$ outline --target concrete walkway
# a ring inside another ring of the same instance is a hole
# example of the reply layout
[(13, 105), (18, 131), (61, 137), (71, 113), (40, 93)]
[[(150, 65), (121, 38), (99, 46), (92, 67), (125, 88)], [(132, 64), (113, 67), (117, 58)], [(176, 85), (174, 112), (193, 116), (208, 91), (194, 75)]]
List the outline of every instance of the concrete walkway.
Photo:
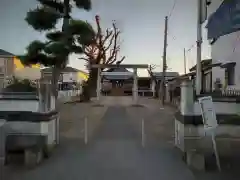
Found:
[[(133, 121), (127, 110), (130, 107), (125, 104), (123, 105), (119, 102), (115, 107), (109, 104), (108, 108), (90, 142), (87, 146), (84, 145), (82, 140), (78, 138), (70, 138), (67, 136), (62, 136), (60, 145), (51, 158), (45, 161), (38, 167), (32, 170), (17, 169), (11, 168), (4, 180), (73, 180), (199, 180), (193, 174), (182, 160), (174, 146), (167, 146), (162, 142), (152, 141), (150, 144), (149, 141), (144, 149), (141, 145), (141, 132), (139, 129), (138, 122)], [(206, 178), (204, 175), (201, 180)]]
[(179, 159), (177, 155), (168, 149), (162, 149), (159, 147), (146, 147), (144, 150), (141, 146), (141, 141), (140, 134), (135, 131), (126, 112), (126, 107), (116, 106), (118, 107), (109, 107), (105, 115), (101, 126), (90, 144), (85, 146), (80, 142), (76, 140), (62, 139), (62, 144), (66, 147), (60, 147), (58, 151), (47, 161), (35, 169), (30, 171), (16, 171), (12, 173), (11, 180), (43, 180), (64, 180), (68, 179), (75, 180), (133, 180), (153, 180), (157, 179), (170, 180), (194, 180), (193, 176), (183, 162)]
[(194, 179), (191, 173), (180, 160), (175, 156), (177, 155), (167, 149), (162, 149), (159, 147), (146, 147), (145, 149), (141, 147), (141, 135), (134, 130), (127, 114), (125, 107), (110, 107), (105, 115), (103, 124), (98, 133), (97, 132), (97, 137), (91, 146), (86, 157), (86, 163), (88, 167), (92, 172), (84, 176), (90, 179), (106, 180), (110, 179), (119, 180), (157, 180), (161, 179), (172, 180), (178, 179), (179, 180), (190, 180)]

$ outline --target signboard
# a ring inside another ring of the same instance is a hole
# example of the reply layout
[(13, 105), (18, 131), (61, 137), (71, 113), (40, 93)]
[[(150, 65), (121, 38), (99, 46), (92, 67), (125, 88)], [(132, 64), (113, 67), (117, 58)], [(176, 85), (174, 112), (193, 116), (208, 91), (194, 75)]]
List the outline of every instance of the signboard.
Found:
[(214, 130), (218, 127), (218, 123), (216, 117), (216, 113), (214, 108), (213, 105), (212, 97), (210, 96), (206, 96), (208, 97), (203, 97), (198, 99), (199, 101), (200, 106), (202, 114), (203, 123), (204, 125), (204, 129), (207, 131), (211, 130), (211, 134), (213, 146), (214, 151), (216, 159), (216, 163), (219, 171), (221, 171), (221, 166), (218, 152), (215, 138), (215, 134)]
[(217, 122), (215, 110), (213, 106), (212, 97), (208, 96), (209, 97), (203, 97), (198, 99), (199, 101), (200, 107), (201, 109), (203, 122), (205, 130), (209, 130), (216, 129), (218, 125), (218, 122)]

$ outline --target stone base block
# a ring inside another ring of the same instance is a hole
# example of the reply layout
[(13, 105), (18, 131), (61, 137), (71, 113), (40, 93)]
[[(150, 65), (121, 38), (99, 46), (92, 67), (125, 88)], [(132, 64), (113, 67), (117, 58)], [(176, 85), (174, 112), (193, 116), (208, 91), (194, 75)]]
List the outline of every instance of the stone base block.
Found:
[(26, 166), (30, 168), (34, 167), (40, 163), (43, 159), (43, 153), (42, 149), (35, 150), (29, 149), (28, 149), (24, 151), (24, 162)]
[(192, 151), (190, 151), (186, 153), (186, 161), (188, 166), (192, 168), (197, 170), (204, 171), (205, 169), (205, 158), (203, 154), (199, 154), (199, 153)]
[[(210, 154), (213, 152), (213, 147), (212, 143), (211, 136), (205, 133), (204, 134), (204, 130), (203, 126), (186, 125), (176, 120), (175, 121), (175, 144), (182, 152), (195, 151)], [(216, 135), (216, 141), (219, 152), (219, 154), (224, 156), (229, 155), (238, 154), (240, 150), (240, 131), (238, 131), (240, 126), (232, 125), (220, 125), (219, 128), (218, 132)]]
[(49, 144), (51, 145), (46, 145), (48, 146), (44, 147), (43, 154), (44, 152), (44, 157), (46, 158), (50, 157), (52, 153), (56, 146), (56, 144)]
[(2, 166), (3, 167), (5, 164), (5, 157), (0, 157), (0, 171)]

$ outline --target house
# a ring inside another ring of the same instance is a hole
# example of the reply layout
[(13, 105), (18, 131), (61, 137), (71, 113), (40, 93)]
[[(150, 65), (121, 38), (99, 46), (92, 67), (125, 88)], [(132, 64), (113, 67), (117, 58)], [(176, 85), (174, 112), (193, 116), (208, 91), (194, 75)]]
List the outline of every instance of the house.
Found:
[[(81, 70), (71, 67), (67, 66), (69, 67), (66, 67), (61, 71), (60, 80), (58, 81), (63, 82), (77, 82), (85, 80), (87, 80), (88, 76), (89, 75), (85, 72)], [(46, 79), (51, 79), (52, 75), (52, 68), (45, 68), (41, 70), (42, 77)]]
[[(221, 66), (221, 63), (214, 63), (213, 64), (212, 59), (205, 59), (201, 61), (202, 75), (202, 92), (209, 92), (213, 90), (214, 89), (213, 76), (213, 71), (212, 73), (213, 68), (217, 68)], [(192, 79), (194, 84), (196, 76), (196, 65), (189, 69), (190, 73), (188, 74), (192, 77), (189, 79)]]
[[(59, 83), (60, 89), (67, 89), (71, 88), (72, 85), (80, 84), (88, 78), (88, 74), (85, 72), (81, 70), (71, 67), (68, 66), (63, 69), (60, 74)], [(41, 75), (43, 79), (51, 81), (52, 77), (52, 68), (45, 68), (41, 70)]]
[[(14, 54), (1, 49), (0, 50), (0, 90), (8, 84), (8, 80), (12, 78), (12, 76), (14, 76), (16, 71), (21, 70), (26, 67), (21, 63), (21, 62)], [(40, 68), (40, 65), (32, 65), (31, 68)], [(29, 71), (29, 76), (31, 76), (31, 72), (33, 71)]]
[[(214, 87), (216, 81), (220, 82), (224, 88), (233, 88), (240, 89), (240, 45), (239, 41), (240, 37), (240, 32), (238, 27), (239, 27), (238, 21), (232, 22), (229, 20), (239, 16), (239, 11), (236, 15), (230, 13), (238, 12), (233, 9), (240, 6), (240, 2), (235, 0), (231, 1), (216, 0), (212, 0), (210, 5), (208, 7), (208, 22), (207, 26), (208, 34), (208, 38), (211, 44), (211, 48), (212, 64), (222, 64), (212, 68), (212, 87)], [(229, 11), (230, 8), (233, 11)]]
[[(171, 102), (171, 101), (175, 99), (172, 98), (178, 97), (176, 98), (180, 97), (180, 87), (181, 83), (185, 80), (191, 80), (193, 85), (195, 85), (196, 73), (196, 65), (195, 65), (189, 69), (190, 72), (186, 74), (181, 75), (173, 78), (169, 78), (167, 84), (167, 91), (169, 91), (169, 96), (170, 96), (167, 100)], [(202, 92), (208, 92), (212, 91), (212, 68), (217, 67), (221, 65), (220, 63), (214, 64), (212, 64), (212, 59), (205, 59), (201, 61), (201, 66), (202, 72), (201, 70), (202, 76)], [(171, 94), (172, 93), (174, 94)]]
[(15, 56), (11, 53), (4, 50), (0, 49), (0, 88), (1, 90), (4, 86), (5, 80), (6, 77), (11, 76), (14, 72), (14, 58)]
[[(156, 93), (155, 96), (158, 96), (158, 92), (159, 94), (162, 78), (162, 74), (163, 76), (162, 72), (152, 72), (151, 76), (152, 76), (151, 88), (154, 93)], [(177, 72), (166, 72), (165, 75), (165, 79), (166, 83), (170, 80), (179, 76), (179, 73)]]

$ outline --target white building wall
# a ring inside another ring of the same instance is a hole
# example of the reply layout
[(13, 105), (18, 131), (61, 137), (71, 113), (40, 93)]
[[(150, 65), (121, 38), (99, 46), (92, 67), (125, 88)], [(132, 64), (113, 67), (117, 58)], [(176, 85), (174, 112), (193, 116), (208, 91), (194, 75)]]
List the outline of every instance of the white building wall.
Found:
[(66, 72), (68, 73), (63, 73), (63, 82), (69, 82), (78, 81), (78, 74), (73, 72)]
[[(221, 63), (232, 62), (236, 62), (235, 71), (235, 86), (231, 86), (231, 87), (240, 88), (240, 31), (239, 31), (221, 37), (213, 44), (211, 48), (212, 48), (211, 54), (212, 58), (212, 63)], [(214, 83), (216, 80), (216, 78), (220, 78), (221, 81), (224, 86), (225, 82), (225, 73), (224, 69), (218, 67), (214, 67), (212, 71), (212, 80), (213, 86), (211, 87), (214, 87)], [(223, 1), (224, 0), (211, 0), (211, 3), (212, 2), (208, 8), (208, 17), (213, 13), (216, 11)]]
[(39, 112), (39, 101), (37, 100), (10, 100), (12, 99), (8, 100), (5, 100), (1, 99), (0, 102), (0, 111), (26, 111)]

